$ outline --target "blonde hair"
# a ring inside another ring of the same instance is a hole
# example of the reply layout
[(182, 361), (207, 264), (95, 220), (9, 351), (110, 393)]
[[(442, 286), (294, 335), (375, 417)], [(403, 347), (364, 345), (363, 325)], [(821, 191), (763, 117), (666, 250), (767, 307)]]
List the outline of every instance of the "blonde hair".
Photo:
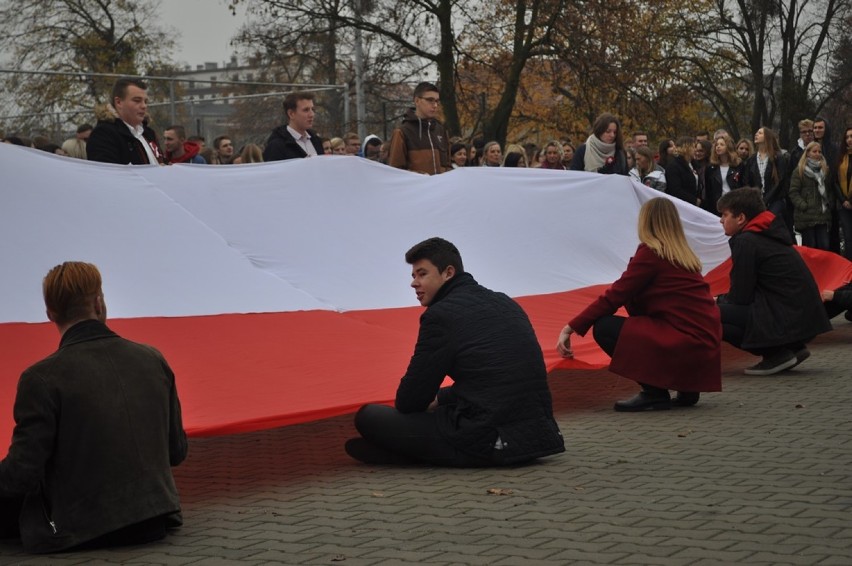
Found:
[(250, 143), (244, 147), (240, 155), (241, 163), (263, 163), (263, 158), (261, 148), (256, 144)]
[(95, 265), (89, 263), (73, 261), (68, 261), (51, 269), (43, 280), (43, 292), (44, 300), (47, 310), (52, 314), (54, 322), (61, 324), (73, 321), (91, 314), (89, 303), (101, 291), (102, 279), (98, 269)]
[[(483, 166), (487, 166), (487, 154), (491, 147), (496, 146), (501, 149), (499, 142), (495, 141), (489, 141), (484, 145), (482, 149), (480, 165)], [(502, 154), (502, 148), (501, 151)]]
[(543, 151), (546, 152), (548, 148), (553, 147), (557, 149), (560, 161), (564, 158), (564, 153), (563, 144), (557, 140), (550, 140), (544, 147)]
[(686, 136), (682, 136), (677, 139), (675, 143), (677, 150), (677, 155), (683, 157), (689, 162), (694, 157), (695, 144), (695, 138)]
[(709, 161), (713, 165), (719, 165), (721, 164), (715, 147), (719, 140), (723, 140), (725, 144), (728, 157), (728, 165), (732, 167), (736, 167), (740, 165), (741, 159), (737, 153), (733, 140), (730, 136), (725, 135), (719, 137), (714, 140)]
[(749, 150), (749, 157), (753, 156), (755, 152), (754, 144), (753, 144), (752, 140), (745, 138), (741, 138), (736, 144), (735, 148), (737, 148), (744, 143), (746, 144)]
[[(809, 143), (805, 148), (803, 153), (798, 163), (797, 169), (800, 177), (804, 179), (805, 169), (807, 165), (809, 151), (814, 147), (817, 146), (822, 149), (822, 145), (818, 142), (814, 141)], [(824, 154), (821, 154), (820, 159), (821, 169), (824, 176), (828, 176), (828, 166)]]
[(639, 240), (646, 245), (658, 256), (677, 266), (694, 273), (701, 271), (702, 266), (698, 257), (688, 244), (676, 207), (669, 199), (662, 197), (657, 197), (646, 202), (639, 211), (638, 226), (638, 232)]
[(521, 145), (517, 144), (508, 144), (503, 155), (502, 165), (506, 167), (506, 162), (510, 154), (515, 153), (521, 155), (526, 163), (526, 153), (524, 149)]

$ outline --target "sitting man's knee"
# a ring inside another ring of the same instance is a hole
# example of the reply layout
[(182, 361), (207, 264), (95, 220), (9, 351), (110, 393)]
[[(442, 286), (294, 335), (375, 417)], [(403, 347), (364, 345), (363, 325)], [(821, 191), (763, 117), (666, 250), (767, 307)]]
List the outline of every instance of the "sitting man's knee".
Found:
[(374, 404), (365, 404), (356, 413), (354, 421), (355, 426), (359, 433), (363, 436), (377, 426), (381, 426), (387, 415), (387, 410), (394, 410), (386, 405)]

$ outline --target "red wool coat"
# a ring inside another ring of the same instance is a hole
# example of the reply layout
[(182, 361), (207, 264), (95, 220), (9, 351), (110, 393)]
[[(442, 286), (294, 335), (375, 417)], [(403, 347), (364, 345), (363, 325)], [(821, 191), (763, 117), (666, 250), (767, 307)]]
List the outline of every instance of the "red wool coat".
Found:
[(722, 331), (719, 311), (701, 274), (688, 272), (659, 257), (644, 244), (640, 244), (623, 275), (609, 289), (568, 323), (582, 337), (598, 318), (615, 313), (622, 306), (626, 306), (629, 316), (623, 327), (611, 361), (610, 371), (641, 383), (679, 391), (702, 392), (721, 390), (721, 341)]

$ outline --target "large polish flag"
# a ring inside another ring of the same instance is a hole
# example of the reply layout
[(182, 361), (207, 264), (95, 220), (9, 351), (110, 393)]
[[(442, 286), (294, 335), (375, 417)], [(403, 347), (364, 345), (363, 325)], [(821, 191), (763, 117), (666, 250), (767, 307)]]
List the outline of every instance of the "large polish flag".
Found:
[[(549, 367), (599, 368), (608, 361), (589, 337), (577, 341), (575, 360), (562, 360), (553, 348), (561, 326), (622, 273), (637, 246), (636, 219), (641, 204), (661, 194), (622, 177), (547, 170), (467, 168), (434, 177), (412, 174), (359, 158), (334, 156), (263, 164), (228, 166), (127, 167), (83, 162), (0, 143), (0, 446), (11, 436), (13, 400), (20, 372), (56, 349), (60, 337), (45, 315), (40, 282), (50, 268), (66, 260), (89, 261), (102, 270), (111, 328), (126, 337), (161, 349), (176, 373), (188, 434), (211, 435), (269, 428), (347, 413), (366, 402), (390, 401), (412, 352), (422, 309), (415, 299), (403, 253), (413, 244), (434, 235), (448, 239), (460, 247), (467, 270), (484, 286), (513, 295), (530, 315)], [(725, 291), (729, 247), (716, 216), (676, 200), (690, 243), (700, 256), (714, 292)], [(850, 278), (852, 264), (829, 254), (816, 254), (820, 283), (828, 287)]]

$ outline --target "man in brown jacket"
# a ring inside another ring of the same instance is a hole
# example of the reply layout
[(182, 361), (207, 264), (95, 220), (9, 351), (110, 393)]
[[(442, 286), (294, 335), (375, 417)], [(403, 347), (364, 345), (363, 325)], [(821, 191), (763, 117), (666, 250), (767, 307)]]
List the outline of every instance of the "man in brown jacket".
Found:
[(437, 120), (440, 101), (438, 89), (433, 83), (422, 82), (414, 90), (414, 108), (410, 108), (405, 114), (401, 125), (395, 129), (392, 135), (388, 161), (388, 165), (415, 172), (431, 175), (450, 171), (449, 144), (443, 125)]
[(183, 462), (188, 451), (174, 375), (162, 355), (154, 348), (123, 339), (106, 327), (106, 309), (99, 270), (90, 263), (66, 262), (53, 268), (44, 279), (43, 288), (48, 317), (56, 326), (61, 338), (58, 351), (27, 369), (19, 381), (14, 407), (15, 428), (7, 457), (0, 462), (0, 538), (19, 535), (27, 552), (50, 553), (86, 545), (105, 546), (142, 543), (164, 538), (167, 529), (181, 524), (179, 498), (170, 467)]

